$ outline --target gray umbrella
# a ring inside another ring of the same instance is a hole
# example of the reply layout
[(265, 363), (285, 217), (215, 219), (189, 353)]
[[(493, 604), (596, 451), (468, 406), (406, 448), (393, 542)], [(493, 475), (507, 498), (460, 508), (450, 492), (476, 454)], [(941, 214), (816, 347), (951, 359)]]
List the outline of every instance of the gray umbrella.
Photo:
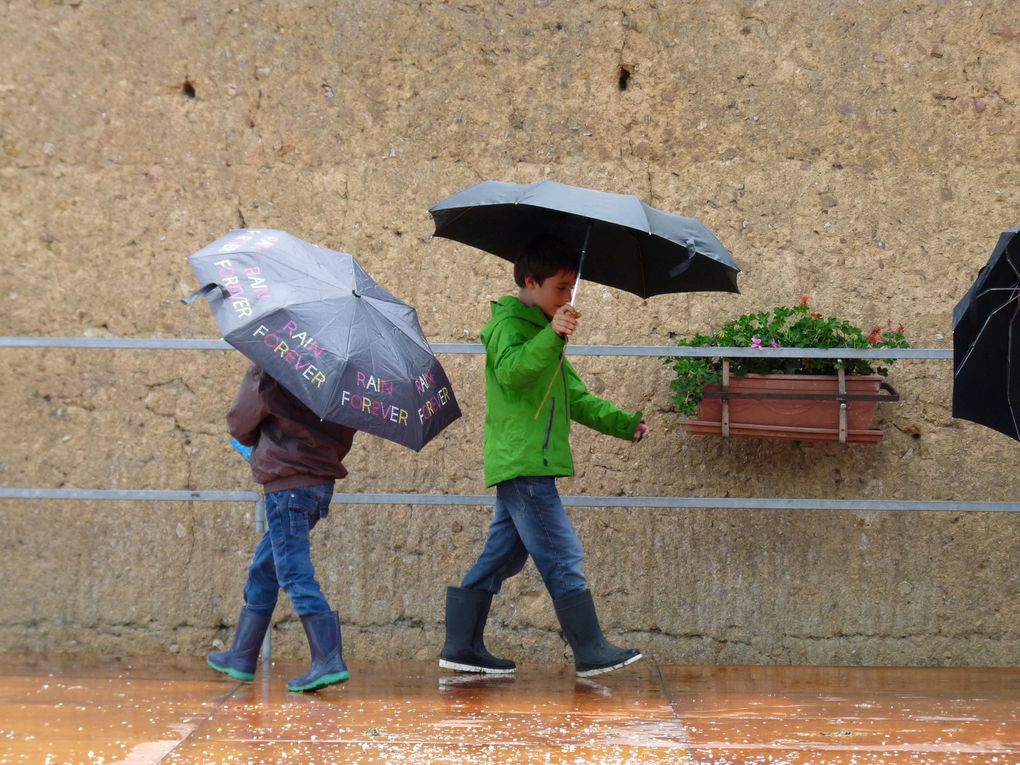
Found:
[(461, 414), (450, 382), (421, 330), (415, 310), (375, 283), (351, 255), (313, 245), (280, 230), (236, 229), (189, 257), (189, 263), (202, 288), (182, 302), (189, 302), (206, 295), (224, 339), (290, 391), (319, 417), (385, 438), (418, 451)]
[(429, 209), (435, 224), (435, 235), (459, 241), (513, 261), (528, 243), (542, 234), (552, 234), (582, 255), (578, 277), (630, 292), (644, 298), (660, 294), (694, 291), (737, 291), (736, 276), (740, 269), (718, 238), (698, 220), (668, 213), (649, 206), (636, 196), (609, 193), (545, 180), (531, 185), (486, 181), (455, 194)]

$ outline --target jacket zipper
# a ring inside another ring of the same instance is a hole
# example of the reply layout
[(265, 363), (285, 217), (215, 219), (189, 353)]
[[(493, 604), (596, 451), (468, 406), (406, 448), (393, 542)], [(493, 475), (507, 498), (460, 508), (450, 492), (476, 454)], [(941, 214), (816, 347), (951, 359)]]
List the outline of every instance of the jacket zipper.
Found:
[[(556, 400), (555, 397), (550, 397), (550, 408), (545, 437), (543, 445), (543, 465), (548, 466), (547, 452), (550, 440), (552, 427), (554, 422), (555, 404)], [(561, 375), (564, 385), (564, 389), (566, 393), (566, 377), (565, 370), (561, 367)]]
[(554, 416), (556, 399), (553, 396), (550, 400), (550, 408), (543, 448), (543, 464), (548, 467), (547, 451), (550, 439)]

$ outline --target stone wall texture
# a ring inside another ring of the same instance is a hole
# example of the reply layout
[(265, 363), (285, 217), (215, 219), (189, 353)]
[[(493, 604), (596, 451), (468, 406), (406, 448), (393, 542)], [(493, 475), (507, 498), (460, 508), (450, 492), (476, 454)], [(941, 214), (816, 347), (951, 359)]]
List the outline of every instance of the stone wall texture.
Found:
[[(736, 0), (644, 2), (554, 0), (252, 1), (5, 0), (0, 15), (0, 335), (171, 338), (218, 336), (208, 309), (177, 302), (196, 287), (185, 257), (236, 226), (277, 228), (356, 256), (374, 277), (417, 308), (432, 342), (476, 342), (491, 300), (513, 289), (508, 263), (432, 235), (428, 206), (484, 178), (530, 183), (543, 178), (641, 196), (653, 206), (702, 219), (743, 266), (740, 295), (692, 294), (641, 299), (596, 285), (582, 287), (579, 343), (663, 345), (746, 312), (809, 298), (818, 309), (866, 324), (903, 323), (914, 347), (951, 347), (951, 313), (1004, 229), (1017, 224), (1020, 157), (1020, 4), (1007, 0)], [(587, 550), (586, 567), (608, 635), (667, 662), (1010, 665), (1020, 654), (1020, 515), (998, 513), (599, 509), (570, 510)], [(0, 501), (0, 650), (202, 654), (230, 637), (255, 536), (252, 503)], [(560, 482), (563, 494), (1015, 501), (1020, 497), (1020, 446), (991, 430), (950, 417), (951, 363), (900, 360), (890, 374), (903, 402), (880, 405), (878, 445), (762, 442), (685, 435), (668, 397), (670, 370), (655, 358), (577, 358), (575, 365), (595, 393), (646, 413), (654, 435), (639, 447), (575, 428), (576, 477)], [(0, 348), (0, 484), (21, 487), (254, 490), (245, 466), (228, 447), (223, 416), (246, 364), (236, 351), (163, 351)], [(444, 589), (465, 573), (484, 540), (489, 507), (340, 505), (316, 533), (315, 558), (325, 592), (342, 613), (349, 659), (432, 658), (442, 646)], [(341, 491), (482, 493), (483, 360), (475, 355), (443, 357), (465, 415), (419, 455), (371, 437), (358, 438)], [(559, 661), (569, 656), (541, 581), (531, 565), (494, 601), (489, 646), (522, 661)], [(273, 632), (280, 656), (304, 655), (301, 627), (283, 598)]]

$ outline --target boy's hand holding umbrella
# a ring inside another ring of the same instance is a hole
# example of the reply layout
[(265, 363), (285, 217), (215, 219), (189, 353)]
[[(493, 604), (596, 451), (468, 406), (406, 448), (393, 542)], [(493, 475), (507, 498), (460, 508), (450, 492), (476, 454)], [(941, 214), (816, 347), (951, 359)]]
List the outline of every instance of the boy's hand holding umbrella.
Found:
[(582, 315), (569, 304), (563, 304), (556, 312), (553, 316), (551, 322), (553, 330), (560, 336), (565, 338), (574, 333), (577, 327), (577, 321)]

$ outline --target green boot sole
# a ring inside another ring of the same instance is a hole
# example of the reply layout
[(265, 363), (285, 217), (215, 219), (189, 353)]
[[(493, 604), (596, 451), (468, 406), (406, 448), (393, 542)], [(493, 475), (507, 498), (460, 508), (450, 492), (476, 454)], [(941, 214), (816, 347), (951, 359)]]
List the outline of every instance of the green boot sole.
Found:
[(254, 679), (254, 674), (241, 672), (235, 669), (227, 667), (222, 667), (218, 666), (211, 661), (207, 659), (207, 664), (212, 668), (217, 671), (227, 675), (237, 680), (249, 682)]
[(288, 690), (292, 692), (306, 692), (320, 689), (330, 685), (339, 684), (347, 681), (351, 675), (347, 671), (333, 674), (325, 675), (304, 686), (294, 686), (288, 683)]

